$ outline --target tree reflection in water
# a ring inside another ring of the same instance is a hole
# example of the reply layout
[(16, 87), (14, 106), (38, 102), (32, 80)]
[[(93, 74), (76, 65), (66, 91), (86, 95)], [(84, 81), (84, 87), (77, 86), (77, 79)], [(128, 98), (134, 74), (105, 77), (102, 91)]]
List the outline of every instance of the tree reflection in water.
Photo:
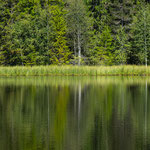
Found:
[(51, 149), (56, 150), (100, 150), (98, 149), (107, 150), (126, 150), (149, 149), (150, 125), (149, 110), (149, 92), (150, 78), (142, 77), (99, 77), (95, 78), (83, 77), (37, 77), (23, 78), (17, 77), (19, 78), (0, 78), (0, 115), (1, 119), (0, 126), (0, 148), (6, 150), (47, 150)]

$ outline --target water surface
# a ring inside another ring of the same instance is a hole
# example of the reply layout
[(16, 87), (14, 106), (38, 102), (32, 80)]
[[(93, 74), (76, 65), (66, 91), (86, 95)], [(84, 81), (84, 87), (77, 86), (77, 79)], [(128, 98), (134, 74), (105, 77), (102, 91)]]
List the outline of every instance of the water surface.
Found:
[(0, 81), (0, 149), (3, 150), (146, 150), (150, 149), (150, 102), (149, 104), (150, 96), (150, 78), (142, 77), (64, 77), (32, 77), (2, 78), (1, 76)]

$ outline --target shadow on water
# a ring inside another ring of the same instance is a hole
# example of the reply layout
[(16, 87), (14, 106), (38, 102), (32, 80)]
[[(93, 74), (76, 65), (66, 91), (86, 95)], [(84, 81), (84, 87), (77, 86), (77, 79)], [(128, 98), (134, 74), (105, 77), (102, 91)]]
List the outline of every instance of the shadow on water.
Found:
[(107, 150), (145, 150), (150, 149), (150, 121), (149, 117), (150, 109), (149, 97), (150, 85), (150, 78), (144, 77), (66, 77), (26, 77), (8, 78), (0, 78), (0, 116), (1, 120), (0, 125), (0, 148), (3, 150), (100, 150), (98, 149)]

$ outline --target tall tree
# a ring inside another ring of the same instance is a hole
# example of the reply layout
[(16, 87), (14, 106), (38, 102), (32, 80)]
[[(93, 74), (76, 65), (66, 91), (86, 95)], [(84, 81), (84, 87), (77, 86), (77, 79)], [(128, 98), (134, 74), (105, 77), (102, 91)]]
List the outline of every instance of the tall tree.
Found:
[(133, 21), (134, 7), (135, 6), (134, 1), (130, 0), (112, 0), (109, 6), (110, 20), (109, 25), (111, 28), (114, 40), (116, 46), (115, 47), (117, 56), (116, 63), (119, 64), (123, 64), (127, 63), (128, 58), (128, 54), (130, 51), (131, 31), (131, 25)]
[[(47, 32), (49, 32), (46, 27), (47, 21), (47, 19), (46, 10), (41, 8), (39, 4), (37, 3), (29, 3), (27, 9), (24, 1), (20, 1), (17, 5), (18, 10), (17, 8), (18, 15), (15, 19), (14, 23), (9, 25), (7, 28), (7, 48), (11, 57), (9, 60), (9, 64), (12, 65), (31, 65), (38, 64), (40, 65), (49, 64), (50, 62), (48, 55), (48, 53), (47, 44), (51, 44), (51, 39), (50, 41), (51, 36), (49, 34), (49, 43), (47, 41)], [(51, 24), (50, 19), (49, 20), (49, 24)]]
[(11, 15), (9, 23), (6, 28), (6, 33), (4, 38), (6, 42), (3, 46), (1, 52), (1, 63), (5, 60), (5, 64), (10, 65), (34, 65), (59, 64), (66, 63), (69, 58), (69, 50), (66, 43), (67, 43), (65, 36), (66, 32), (66, 23), (64, 19), (65, 12), (63, 10), (63, 2), (42, 1), (38, 0), (34, 1), (28, 1), (20, 0), (14, 7), (12, 15)]
[(138, 58), (138, 62), (137, 63), (141, 64), (145, 64), (147, 66), (148, 63), (150, 63), (149, 59), (150, 57), (150, 4), (142, 3), (140, 3), (137, 15), (134, 18), (134, 20), (132, 28), (133, 35), (132, 48), (133, 53), (131, 54)]
[(113, 43), (113, 37), (112, 39), (111, 31), (107, 25), (104, 29), (103, 27), (103, 31), (96, 33), (94, 33), (91, 37), (91, 39), (89, 45), (89, 60), (92, 65), (112, 65), (113, 63), (113, 55), (114, 47), (112, 41)]
[(68, 46), (67, 47), (66, 32), (67, 28), (65, 19), (65, 15), (66, 13), (64, 9), (64, 5), (63, 1), (51, 1), (50, 9), (51, 11), (51, 19), (53, 27), (54, 34), (53, 35), (53, 46), (50, 50), (50, 54), (51, 58), (50, 59), (52, 64), (60, 64), (69, 63), (69, 59), (70, 53)]
[(69, 47), (73, 50), (74, 56), (75, 59), (76, 57), (78, 61), (78, 65), (82, 64), (81, 63), (81, 57), (83, 57), (86, 53), (86, 46), (88, 39), (88, 30), (90, 18), (89, 19), (88, 14), (86, 6), (83, 0), (73, 0), (71, 1), (67, 1), (68, 5), (68, 9), (67, 7), (68, 12), (67, 17), (68, 33), (68, 37)]
[(0, 8), (0, 64), (5, 65), (9, 64), (7, 62), (9, 61), (10, 57), (8, 57), (9, 55), (9, 53), (7, 49), (6, 42), (7, 39), (6, 38), (7, 26), (11, 25), (13, 23), (14, 11), (15, 7), (17, 3), (17, 0), (5, 0), (7, 1), (0, 0), (0, 5), (1, 3)]
[(115, 64), (119, 65), (120, 64), (122, 65), (127, 64), (128, 54), (130, 50), (130, 46), (131, 46), (128, 38), (129, 38), (127, 34), (125, 33), (125, 29), (122, 25), (117, 32), (117, 34), (115, 36), (114, 45), (115, 45), (114, 60)]
[(89, 6), (91, 13), (91, 14), (93, 17), (93, 27), (91, 33), (92, 33), (91, 36), (89, 44), (89, 51), (90, 63), (97, 65), (104, 64), (109, 64), (109, 65), (113, 63), (113, 50), (114, 52), (113, 38), (111, 34), (111, 30), (109, 26), (108, 25), (110, 17), (107, 9), (109, 4), (108, 1), (104, 0), (100, 1), (98, 1), (89, 3), (90, 6)]

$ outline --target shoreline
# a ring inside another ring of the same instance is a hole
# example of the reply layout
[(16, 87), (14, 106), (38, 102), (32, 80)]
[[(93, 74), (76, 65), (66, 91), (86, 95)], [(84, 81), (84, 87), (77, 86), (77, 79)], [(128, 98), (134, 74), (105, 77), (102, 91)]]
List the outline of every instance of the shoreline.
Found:
[(26, 66), (10, 66), (8, 67), (4, 66), (0, 66), (0, 75), (1, 77), (8, 76), (150, 76), (150, 66), (140, 66), (132, 65), (114, 66), (69, 66), (69, 65), (67, 66)]

